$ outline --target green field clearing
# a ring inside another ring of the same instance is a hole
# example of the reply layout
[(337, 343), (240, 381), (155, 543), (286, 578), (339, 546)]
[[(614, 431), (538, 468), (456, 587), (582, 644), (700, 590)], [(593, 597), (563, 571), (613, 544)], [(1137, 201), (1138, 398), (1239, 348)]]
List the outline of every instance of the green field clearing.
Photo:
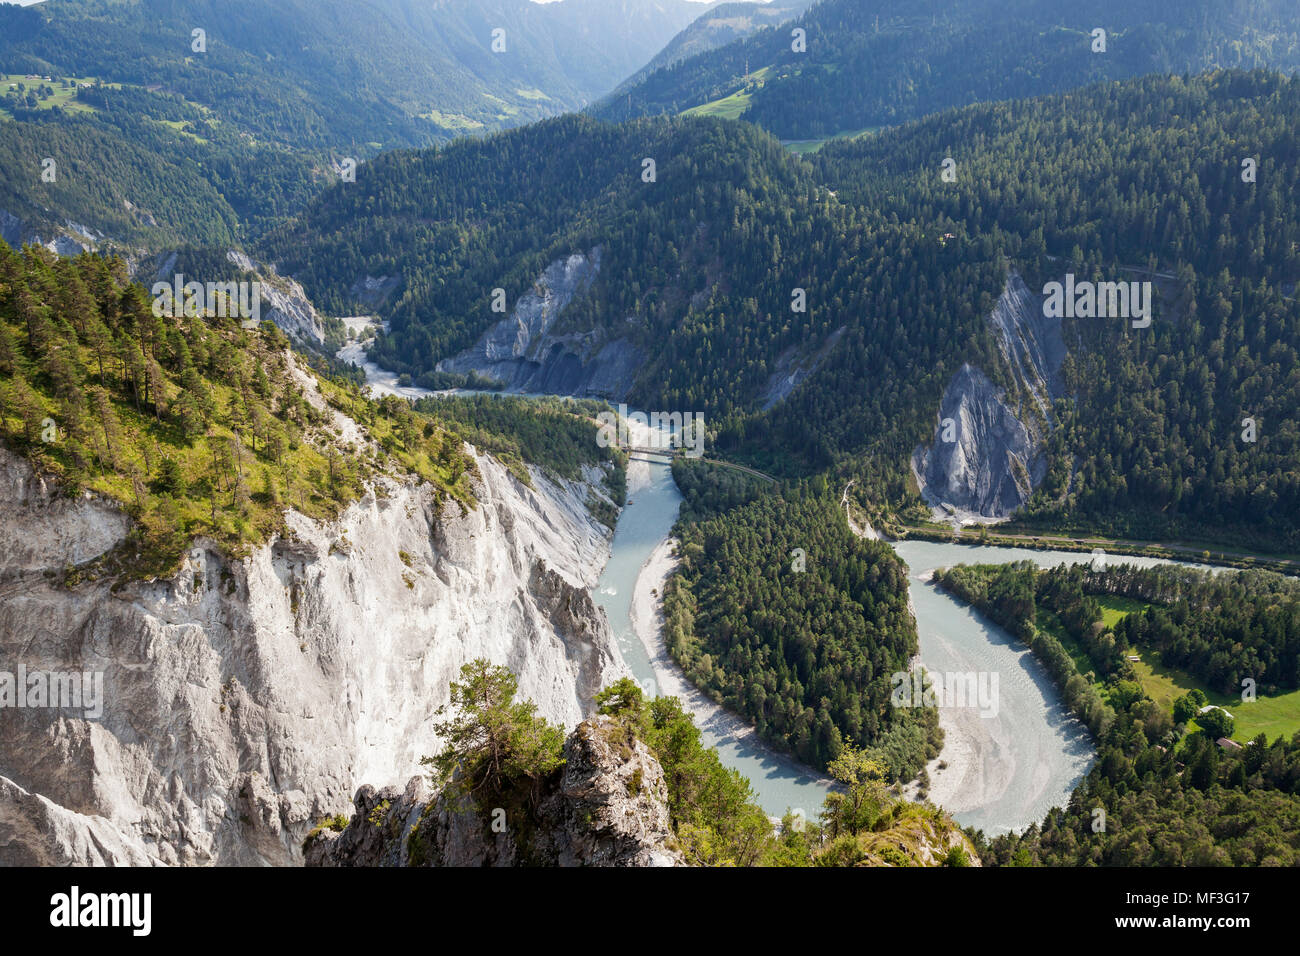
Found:
[(751, 94), (741, 91), (727, 97), (689, 109), (682, 115), (691, 116), (714, 116), (729, 119), (738, 119), (749, 107), (752, 98)]
[(817, 139), (803, 140), (783, 141), (783, 145), (790, 151), (801, 156), (812, 155), (819, 151), (825, 144), (838, 139), (854, 139), (864, 135), (878, 131), (882, 127), (868, 127), (859, 130), (836, 133), (834, 135)]
[(1147, 603), (1132, 599), (1117, 596), (1101, 595), (1097, 599), (1103, 610), (1103, 624), (1108, 629), (1113, 629), (1120, 620), (1132, 613), (1144, 610), (1149, 606)]
[[(7, 116), (13, 115), (4, 107), (4, 97), (11, 92), (20, 92), (25, 96), (27, 92), (32, 92), (42, 86), (52, 89), (54, 94), (44, 99), (39, 99), (35, 108), (39, 110), (47, 110), (57, 107), (73, 112), (94, 112), (94, 108), (75, 99), (73, 86), (64, 87), (60, 84), (59, 79), (65, 79), (71, 84), (83, 85), (94, 82), (93, 78), (75, 77), (60, 77), (47, 82), (42, 78), (34, 80), (29, 78), (24, 74), (0, 74), (0, 112)], [(16, 90), (20, 84), (26, 88), (22, 91)]]
[[(1270, 741), (1279, 736), (1289, 737), (1300, 730), (1300, 690), (1268, 698), (1261, 696), (1251, 703), (1243, 702), (1239, 696), (1210, 691), (1185, 671), (1164, 666), (1153, 648), (1136, 650), (1141, 660), (1133, 663), (1134, 670), (1145, 692), (1166, 712), (1172, 712), (1174, 700), (1195, 688), (1202, 689), (1210, 703), (1229, 711), (1235, 718), (1234, 739), (1244, 742), (1264, 732)], [(1038, 628), (1056, 637), (1072, 658), (1080, 673), (1087, 673), (1093, 666), (1081, 647), (1067, 635), (1056, 614), (1044, 608), (1038, 608), (1036, 624)], [(1109, 630), (1129, 614), (1142, 611), (1148, 606), (1145, 602), (1117, 596), (1096, 596), (1103, 610), (1103, 623)], [(1198, 729), (1194, 720), (1190, 729)]]
[(208, 143), (208, 140), (192, 132), (190, 128), (191, 124), (185, 121), (156, 120), (161, 124), (171, 129), (178, 134), (186, 137), (196, 142), (204, 144)]
[(1271, 740), (1279, 736), (1290, 737), (1300, 730), (1300, 689), (1270, 698), (1261, 696), (1251, 703), (1243, 702), (1238, 695), (1230, 695), (1208, 690), (1183, 670), (1164, 666), (1154, 652), (1133, 666), (1147, 694), (1165, 710), (1172, 710), (1173, 701), (1198, 686), (1206, 695), (1210, 703), (1223, 708), (1235, 717), (1233, 738), (1239, 741), (1250, 740), (1262, 732)]

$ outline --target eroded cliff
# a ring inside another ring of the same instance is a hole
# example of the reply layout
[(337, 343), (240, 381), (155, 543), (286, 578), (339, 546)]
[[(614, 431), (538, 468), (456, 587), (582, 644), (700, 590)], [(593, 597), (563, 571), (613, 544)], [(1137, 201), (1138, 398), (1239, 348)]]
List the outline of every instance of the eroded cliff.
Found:
[(1044, 447), (1052, 422), (1052, 401), (1061, 395), (1060, 369), (1067, 353), (1058, 319), (1046, 318), (1039, 299), (1013, 271), (988, 320), (998, 346), (1005, 376), (1012, 384), (1010, 388), (998, 387), (983, 370), (964, 363), (948, 385), (941, 402), (933, 443), (916, 448), (911, 461), (921, 495), (934, 507), (936, 517), (949, 517), (962, 522), (1004, 519), (1025, 503), (1046, 475)]
[(64, 498), (23, 460), (0, 449), (0, 670), (102, 673), (102, 715), (49, 707), (0, 707), (0, 864), (293, 864), (301, 861), (301, 841), (318, 819), (347, 810), (358, 786), (406, 782), (437, 744), (431, 723), (462, 663), (480, 656), (509, 666), (542, 715), (571, 727), (590, 713), (593, 693), (626, 671), (607, 624), (588, 592), (608, 554), (608, 531), (587, 513), (588, 482), (557, 482), (535, 471), (530, 488), (489, 457), (476, 454), (475, 509), (442, 499), (417, 481), (382, 478), (336, 521), (319, 522), (290, 511), (287, 533), (237, 558), (200, 539), (172, 578), (142, 582), (87, 581), (70, 585), (63, 572), (124, 544), (131, 523), (112, 502), (90, 497)]
[(590, 288), (600, 270), (601, 252), (599, 246), (586, 254), (578, 253), (552, 263), (538, 279), (532, 290), (519, 299), (509, 317), (494, 324), (473, 347), (438, 364), (437, 371), (460, 374), (474, 373), (501, 383), (506, 390), (625, 399), (645, 358), (627, 337), (619, 337), (601, 329), (556, 331), (556, 323), (567, 306)]

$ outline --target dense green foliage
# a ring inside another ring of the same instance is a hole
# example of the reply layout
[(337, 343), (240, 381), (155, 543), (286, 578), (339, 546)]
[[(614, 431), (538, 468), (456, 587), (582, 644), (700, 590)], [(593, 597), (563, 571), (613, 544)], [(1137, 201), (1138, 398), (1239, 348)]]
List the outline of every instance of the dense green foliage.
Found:
[[(1122, 321), (1064, 320), (1064, 334), (1072, 352), (1063, 370), (1065, 393), (1076, 397), (1057, 409), (1061, 425), (1052, 435), (1049, 476), (1025, 514), (1024, 523), (1141, 537), (1197, 536), (1292, 550), (1300, 543), (1300, 392), (1300, 310), (1292, 291), (1300, 272), (1300, 229), (1292, 184), (1300, 175), (1296, 129), (1300, 114), (1300, 83), (1265, 74), (1214, 74), (1193, 79), (1150, 78), (1114, 87), (1099, 86), (1046, 100), (966, 109), (825, 151), (819, 160), (827, 179), (856, 201), (957, 234), (963, 243), (990, 241), (1027, 266), (1031, 285), (1070, 270), (1081, 279), (1143, 278), (1120, 267), (1157, 268), (1167, 275), (1150, 330), (1129, 330)], [(944, 183), (937, 171), (946, 155), (959, 163), (956, 183)], [(1242, 182), (1242, 161), (1258, 160), (1258, 182)], [(1258, 442), (1242, 440), (1245, 418), (1256, 421)]]
[(1128, 615), (1115, 626), (1116, 645), (1154, 647), (1165, 665), (1182, 669), (1202, 680), (1207, 687), (1229, 694), (1240, 694), (1245, 679), (1254, 681), (1260, 694), (1271, 696), (1281, 691), (1300, 688), (1300, 582), (1265, 571), (1214, 575), (1186, 571), (1174, 575), (1166, 567), (1133, 573), (1129, 580), (1114, 580), (1106, 574), (1098, 585), (1088, 581), (1087, 588), (1160, 602), (1141, 613)]
[(678, 522), (680, 569), (665, 591), (665, 638), (670, 651), (690, 679), (722, 703), (751, 720), (760, 734), (814, 766), (826, 768), (848, 743), (870, 747), (892, 778), (910, 779), (938, 749), (937, 716), (933, 710), (890, 707), (891, 674), (905, 670), (917, 647), (915, 625), (907, 605), (904, 567), (887, 545), (858, 539), (849, 529), (837, 502), (816, 481), (812, 487), (771, 494), (708, 520)]
[[(986, 861), (1015, 865), (1293, 865), (1300, 860), (1300, 734), (1270, 742), (1262, 733), (1242, 749), (1220, 749), (1215, 739), (1232, 734), (1231, 718), (1218, 709), (1196, 717), (1200, 730), (1183, 736), (1185, 723), (1205, 699), (1176, 700), (1172, 713), (1161, 709), (1133, 679), (1125, 654), (1131, 638), (1156, 641), (1163, 656), (1194, 667), (1198, 658), (1185, 658), (1190, 643), (1203, 649), (1202, 667), (1237, 656), (1265, 668), (1267, 658), (1294, 658), (1299, 589), (1294, 581), (1263, 572), (1215, 575), (1169, 566), (1141, 570), (1127, 565), (1102, 570), (1065, 566), (1041, 572), (1024, 562), (1005, 566), (958, 567), (938, 574), (937, 581), (1028, 640), (1074, 710), (1090, 722), (1099, 758), (1068, 804), (1022, 834), (1002, 835), (980, 850)], [(1096, 595), (1117, 595), (1160, 603), (1122, 619), (1112, 632), (1106, 628)], [(1096, 668), (1085, 675), (1077, 672), (1071, 651), (1039, 627), (1050, 621)], [(1183, 622), (1187, 628), (1162, 634), (1148, 629), (1153, 621)]]
[(433, 727), (443, 745), (437, 754), (421, 759), (435, 778), (455, 798), (468, 798), (481, 807), (498, 806), (510, 793), (535, 802), (543, 783), (563, 765), (563, 729), (538, 716), (533, 701), (516, 701), (517, 679), (507, 668), (493, 665), (487, 659), (478, 659), (461, 666), (461, 681), (450, 683), (450, 703), (436, 712), (443, 719)]
[[(54, 205), (63, 217), (121, 241), (144, 239), (179, 242), (184, 230), (193, 241), (228, 244), (236, 234), (238, 218), (221, 193), (195, 165), (170, 154), (193, 152), (193, 147), (183, 146), (174, 134), (155, 131), (148, 141), (137, 143), (85, 118), (63, 122), (0, 123), (0, 168), (6, 172), (0, 183), (0, 207), (49, 235), (52, 224), (43, 214), (43, 208)], [(44, 159), (54, 159), (55, 182), (43, 181)]]
[[(599, 448), (589, 410), (511, 404), (475, 417), (472, 403), (431, 404), (424, 415), (394, 396), (373, 402), (352, 382), (316, 378), (288, 351), (288, 341), (268, 323), (250, 331), (231, 318), (157, 316), (143, 287), (127, 282), (123, 262), (86, 255), (70, 260), (30, 247), (18, 254), (0, 245), (0, 439), (57, 478), (69, 492), (88, 488), (118, 500), (135, 519), (139, 559), (128, 563), (131, 574), (163, 573), (172, 567), (195, 536), (208, 535), (237, 553), (280, 529), (289, 506), (313, 517), (333, 517), (379, 473), (416, 475), (470, 505), (472, 461), (463, 452), (462, 424), (517, 466), (528, 460), (566, 475), (580, 464), (604, 461), (609, 453)], [(361, 443), (343, 440), (335, 409), (360, 425)], [(611, 493), (622, 487), (622, 468), (612, 467)]]
[(698, 459), (677, 456), (671, 464), (673, 479), (683, 498), (678, 517), (679, 521), (686, 523), (698, 523), (725, 513), (755, 500), (766, 492), (768, 483), (738, 470), (720, 468)]
[[(1080, 564), (1038, 573), (1028, 561), (999, 567), (954, 568), (938, 576), (941, 583), (963, 599), (976, 604), (1023, 639), (1034, 637), (1039, 603), (1049, 606), (1069, 636), (1087, 655), (1097, 676), (1132, 679), (1126, 657), (1132, 647), (1155, 650), (1164, 665), (1179, 668), (1203, 681), (1207, 688), (1238, 695), (1246, 678), (1255, 682), (1258, 693), (1269, 696), (1300, 688), (1300, 581), (1271, 572), (1251, 571), (1214, 573), (1171, 565), (1142, 568), (1126, 564), (1094, 570)], [(1118, 621), (1112, 630), (1094, 625), (1101, 619), (1100, 594), (1138, 600), (1149, 606)]]
[[(1051, 0), (824, 0), (792, 23), (770, 29), (657, 71), (596, 106), (597, 115), (611, 120), (685, 110), (744, 91), (748, 98), (742, 117), (788, 139), (804, 139), (892, 124), (972, 102), (1041, 95), (1103, 79), (1121, 79), (1157, 72), (1198, 71), (1214, 67), (1293, 69), (1300, 64), (1300, 33), (1287, 0), (1186, 0), (1175, 5), (1157, 0), (1085, 0), (1067, 5)], [(1107, 29), (1106, 53), (1092, 53), (1093, 28)], [(806, 31), (806, 52), (796, 52), (792, 31), (795, 26)]]
[(459, 434), (476, 447), (491, 454), (526, 478), (526, 472), (520, 473), (524, 463), (536, 464), (556, 476), (571, 480), (581, 479), (584, 466), (606, 466), (606, 482), (617, 505), (623, 505), (626, 495), (625, 461), (618, 449), (600, 446), (593, 418), (607, 406), (593, 401), (579, 402), (567, 399), (526, 399), (493, 395), (424, 398), (415, 403), (414, 408), (455, 426)]
[(773, 841), (772, 829), (747, 779), (734, 769), (723, 766), (715, 749), (704, 746), (692, 716), (683, 709), (677, 697), (645, 700), (641, 689), (628, 677), (601, 691), (595, 698), (599, 713), (615, 717), (631, 738), (639, 738), (650, 747), (663, 768), (672, 825), (687, 861), (697, 865), (751, 866), (760, 863)]

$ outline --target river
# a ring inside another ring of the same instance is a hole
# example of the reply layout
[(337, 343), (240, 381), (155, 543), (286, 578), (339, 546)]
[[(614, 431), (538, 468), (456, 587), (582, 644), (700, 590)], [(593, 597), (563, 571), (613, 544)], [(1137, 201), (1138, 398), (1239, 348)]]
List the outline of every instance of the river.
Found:
[[(941, 592), (928, 580), (930, 570), (960, 563), (1000, 563), (1028, 559), (1041, 566), (1090, 561), (1090, 554), (904, 540), (893, 545), (909, 567), (909, 589), (918, 628), (921, 661), (931, 673), (992, 673), (998, 676), (997, 712), (981, 716), (976, 708), (939, 707), (945, 735), (944, 751), (928, 768), (931, 780), (930, 797), (963, 824), (981, 828), (990, 836), (1040, 823), (1050, 808), (1063, 805), (1096, 758), (1087, 731), (1064, 707), (1053, 684), (1026, 648), (970, 607)], [(748, 777), (765, 812), (778, 817), (791, 807), (815, 818), (829, 789), (829, 781), (767, 746), (744, 724), (688, 684), (661, 647), (646, 647), (634, 628), (633, 601), (641, 574), (644, 603), (657, 603), (648, 587), (661, 584), (668, 567), (665, 544), (682, 501), (667, 464), (633, 460), (629, 468), (629, 503), (618, 518), (610, 558), (597, 586), (596, 602), (604, 608), (625, 659), (637, 681), (654, 692), (679, 696), (696, 717), (706, 743), (717, 748), (724, 763)], [(366, 371), (377, 391), (407, 395), (433, 394), (420, 389), (401, 389), (368, 366)], [(1123, 558), (1146, 567), (1158, 559)], [(637, 444), (647, 445), (644, 435), (632, 435)]]

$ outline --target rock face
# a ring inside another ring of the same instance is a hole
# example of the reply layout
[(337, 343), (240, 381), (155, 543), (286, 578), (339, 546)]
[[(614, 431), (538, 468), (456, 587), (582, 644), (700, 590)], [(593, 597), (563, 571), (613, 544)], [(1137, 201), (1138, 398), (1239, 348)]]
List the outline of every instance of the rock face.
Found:
[(413, 778), (402, 792), (390, 787), (378, 792), (367, 784), (356, 793), (352, 818), (342, 833), (323, 828), (309, 836), (304, 858), (308, 866), (662, 866), (684, 865), (672, 834), (662, 767), (649, 749), (605, 716), (583, 721), (565, 742), (565, 767), (548, 781), (535, 809), (523, 819), (510, 819), (509, 811), (500, 817), (502, 825), (494, 829), (492, 811), (462, 805), (441, 793), (432, 793), (424, 777)]
[(42, 246), (61, 256), (75, 256), (85, 251), (97, 249), (98, 242), (104, 238), (102, 234), (97, 235), (84, 226), (70, 221), (65, 222), (61, 225), (46, 223), (41, 226), (23, 220), (6, 210), (0, 209), (0, 239), (16, 250), (25, 244)]
[(242, 252), (231, 250), (226, 257), (240, 269), (257, 275), (260, 286), (262, 319), (271, 321), (288, 336), (298, 342), (318, 346), (324, 344), (325, 332), (321, 318), (300, 284), (295, 281), (278, 275), (271, 267), (255, 263)]
[(600, 270), (601, 249), (596, 248), (586, 255), (579, 253), (551, 264), (539, 278), (533, 290), (519, 299), (510, 317), (492, 326), (473, 347), (438, 364), (437, 371), (461, 374), (473, 372), (499, 382), (509, 391), (597, 396), (618, 400), (626, 397), (645, 358), (628, 338), (612, 336), (601, 329), (556, 334), (553, 329), (562, 312), (575, 298), (587, 292)]
[(1062, 394), (1060, 370), (1067, 353), (1058, 319), (1044, 317), (1041, 303), (1014, 271), (988, 320), (997, 339), (1005, 371), (1015, 386), (1010, 391), (997, 387), (984, 372), (965, 363), (953, 378), (944, 394), (933, 444), (917, 447), (911, 463), (923, 497), (935, 508), (936, 516), (969, 521), (995, 520), (1007, 517), (1026, 502), (1046, 474), (1045, 442), (1052, 423), (1051, 402)]
[(842, 326), (829, 335), (821, 345), (815, 349), (792, 347), (786, 350), (780, 355), (759, 399), (763, 411), (768, 411), (784, 400), (819, 368), (842, 338), (847, 327)]
[(608, 557), (607, 530), (587, 513), (588, 482), (556, 483), (537, 473), (528, 488), (491, 458), (477, 455), (476, 508), (440, 501), (431, 487), (387, 478), (334, 522), (316, 522), (291, 511), (288, 534), (235, 559), (200, 539), (174, 578), (149, 583), (60, 585), (61, 571), (121, 545), (130, 523), (111, 503), (91, 498), (61, 499), (24, 461), (0, 449), (0, 670), (102, 673), (103, 714), (93, 720), (82, 710), (0, 706), (0, 863), (294, 864), (301, 861), (301, 840), (319, 819), (346, 810), (359, 784), (393, 785), (419, 772), (419, 758), (438, 748), (431, 724), (462, 664), (479, 656), (510, 667), (543, 716), (571, 727), (590, 713), (593, 693), (627, 672), (605, 619), (587, 592)]

